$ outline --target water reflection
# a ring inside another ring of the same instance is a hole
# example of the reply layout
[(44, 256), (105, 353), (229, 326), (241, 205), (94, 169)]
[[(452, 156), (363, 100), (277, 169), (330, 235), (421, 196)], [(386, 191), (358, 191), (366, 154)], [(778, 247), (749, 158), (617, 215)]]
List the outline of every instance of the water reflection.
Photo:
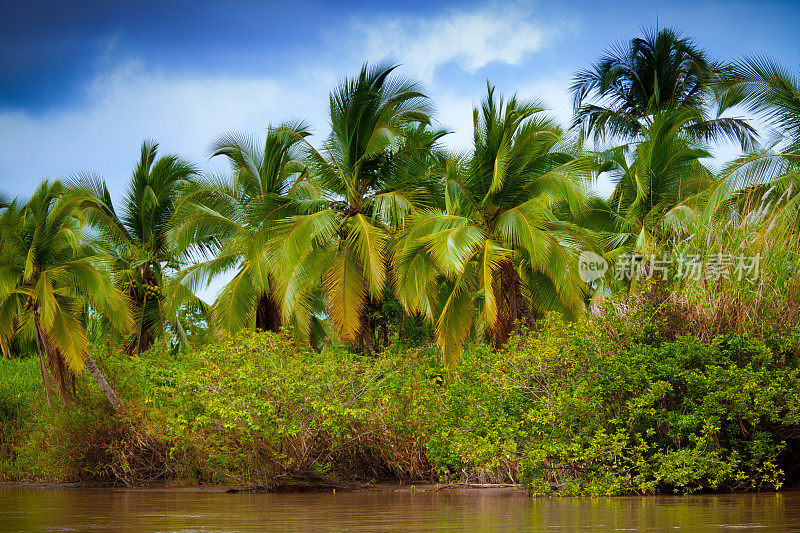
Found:
[(773, 531), (800, 530), (800, 493), (674, 497), (574, 498), (531, 498), (524, 492), (483, 491), (448, 493), (259, 494), (157, 489), (127, 490), (56, 489), (48, 488), (0, 488), (0, 529), (11, 531), (66, 531), (105, 530), (134, 531), (259, 531), (272, 530), (301, 531), (434, 531), (438, 530), (491, 531), (564, 531), (587, 529), (601, 531), (624, 530), (671, 531), (746, 530)]

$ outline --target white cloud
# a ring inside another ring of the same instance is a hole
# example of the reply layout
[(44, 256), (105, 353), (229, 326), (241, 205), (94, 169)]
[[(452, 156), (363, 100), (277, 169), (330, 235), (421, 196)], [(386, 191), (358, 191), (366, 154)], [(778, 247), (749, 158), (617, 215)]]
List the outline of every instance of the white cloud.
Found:
[[(79, 105), (35, 116), (22, 111), (0, 111), (0, 188), (11, 194), (28, 195), (37, 181), (45, 177), (54, 178), (76, 171), (92, 171), (105, 177), (115, 197), (121, 193), (137, 158), (139, 145), (145, 137), (159, 140), (162, 153), (176, 152), (208, 168), (220, 167), (218, 162), (207, 160), (207, 146), (220, 132), (228, 130), (263, 132), (266, 124), (300, 117), (311, 122), (317, 141), (327, 133), (327, 91), (342, 75), (350, 73), (365, 59), (392, 55), (404, 64), (403, 74), (430, 78), (437, 67), (454, 60), (469, 73), (492, 62), (519, 63), (526, 54), (540, 48), (556, 26), (534, 23), (531, 5), (513, 3), (450, 11), (428, 19), (404, 17), (386, 18), (371, 24), (355, 21), (358, 39), (339, 44), (339, 61), (324, 63), (310, 58), (294, 72), (280, 77), (251, 75), (223, 76), (212, 74), (175, 75), (150, 68), (136, 58), (112, 65), (109, 52), (103, 58), (109, 69), (86, 83), (86, 99)], [(430, 83), (430, 93), (438, 109), (440, 121), (455, 132), (446, 143), (456, 148), (468, 148), (471, 142), (471, 110), (483, 94), (483, 82), (477, 79), (468, 85), (455, 87), (442, 83)], [(117, 45), (112, 39), (109, 49)]]
[(472, 109), (479, 102), (479, 97), (462, 96), (449, 91), (445, 91), (439, 94), (435, 94), (437, 125), (444, 128), (450, 132), (443, 140), (443, 144), (448, 148), (455, 151), (463, 151), (469, 149), (473, 142), (473, 126)]
[(426, 19), (406, 16), (354, 21), (353, 27), (364, 39), (363, 49), (370, 58), (392, 57), (399, 60), (416, 76), (427, 82), (432, 79), (437, 68), (451, 61), (456, 61), (461, 68), (471, 73), (493, 62), (517, 64), (529, 53), (540, 50), (558, 28), (531, 20), (534, 12), (531, 4), (508, 4), (492, 3), (469, 11), (454, 9), (434, 18)]
[[(204, 73), (177, 75), (153, 69), (136, 58), (113, 65), (110, 52), (101, 60), (109, 69), (86, 83), (84, 100), (77, 106), (35, 115), (22, 111), (0, 111), (0, 191), (27, 197), (42, 178), (58, 178), (77, 171), (90, 171), (105, 177), (114, 198), (120, 198), (128, 182), (142, 139), (151, 138), (160, 142), (160, 153), (177, 153), (199, 164), (205, 171), (225, 168), (222, 161), (208, 161), (207, 146), (221, 132), (231, 130), (262, 133), (269, 122), (275, 124), (288, 119), (303, 118), (311, 123), (316, 143), (327, 134), (327, 91), (344, 75), (352, 74), (363, 60), (390, 56), (404, 64), (401, 73), (425, 80), (437, 109), (439, 122), (455, 133), (446, 138), (446, 145), (457, 150), (468, 149), (472, 142), (472, 109), (484, 94), (485, 86), (481, 76), (472, 77), (468, 83), (456, 86), (433, 79), (437, 68), (451, 62), (470, 74), (492, 63), (519, 64), (550, 39), (558, 27), (535, 23), (530, 5), (515, 4), (492, 4), (484, 7), (450, 11), (429, 19), (404, 17), (384, 18), (375, 23), (353, 22), (357, 39), (337, 45), (338, 60), (324, 63), (309, 56), (294, 72), (279, 76), (259, 75), (226, 76)], [(560, 119), (562, 107), (557, 98), (559, 80), (545, 80), (514, 87), (499, 86), (507, 94), (516, 90), (521, 96), (542, 98), (554, 107)], [(205, 295), (213, 297), (214, 286)]]
[(115, 193), (121, 193), (138, 155), (138, 147), (145, 137), (160, 141), (161, 153), (176, 152), (206, 167), (216, 165), (207, 161), (207, 146), (222, 131), (237, 130), (262, 133), (268, 123), (277, 123), (290, 118), (306, 117), (322, 127), (328, 87), (323, 84), (310, 84), (301, 79), (279, 81), (268, 78), (196, 77), (173, 77), (160, 72), (147, 71), (141, 63), (130, 61), (94, 79), (87, 88), (87, 105), (35, 117), (21, 112), (0, 113), (0, 187), (15, 194), (29, 194), (32, 189), (31, 181), (47, 177), (55, 178), (76, 171), (92, 171), (104, 176)]
[[(204, 169), (222, 169), (222, 161), (207, 160), (207, 146), (222, 131), (263, 132), (267, 124), (295, 118), (310, 120), (317, 142), (327, 133), (327, 93), (336, 80), (336, 69), (329, 65), (320, 70), (311, 69), (279, 79), (266, 77), (170, 76), (162, 72), (147, 70), (140, 61), (123, 63), (88, 83), (86, 105), (38, 116), (17, 112), (0, 112), (0, 189), (12, 194), (29, 195), (36, 181), (46, 177), (54, 178), (78, 171), (93, 171), (106, 179), (115, 198), (122, 193), (138, 154), (138, 147), (144, 138), (160, 141), (161, 153), (177, 153), (199, 164)], [(468, 86), (455, 87), (433, 83), (430, 93), (436, 106), (438, 122), (453, 132), (445, 138), (445, 145), (455, 150), (467, 150), (472, 144), (472, 109), (486, 93), (483, 80), (473, 80)], [(511, 86), (498, 85), (498, 90), (508, 95), (515, 91), (523, 98), (542, 99), (563, 124), (569, 119), (570, 104), (565, 92), (569, 81), (565, 73)]]
[[(268, 78), (172, 77), (160, 72), (147, 71), (140, 62), (128, 62), (95, 79), (87, 86), (87, 105), (42, 116), (31, 116), (22, 112), (0, 112), (0, 190), (13, 195), (28, 196), (42, 177), (57, 178), (78, 171), (94, 172), (105, 178), (114, 199), (121, 199), (138, 156), (139, 146), (143, 139), (152, 138), (160, 142), (160, 154), (176, 153), (197, 163), (205, 170), (221, 170), (225, 168), (224, 161), (208, 161), (207, 146), (222, 131), (263, 132), (267, 124), (294, 118), (308, 118), (319, 128), (323, 128), (328, 84), (319, 81), (312, 83), (301, 75), (290, 80), (277, 80)], [(199, 295), (211, 302), (229, 276), (221, 276)]]

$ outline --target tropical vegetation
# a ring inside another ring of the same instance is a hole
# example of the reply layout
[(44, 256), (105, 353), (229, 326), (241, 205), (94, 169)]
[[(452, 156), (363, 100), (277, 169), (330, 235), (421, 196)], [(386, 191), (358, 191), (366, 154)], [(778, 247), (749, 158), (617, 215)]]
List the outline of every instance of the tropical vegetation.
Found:
[[(0, 198), (0, 415), (0, 480), (108, 481), (135, 484), (169, 480), (278, 487), (300, 477), (326, 483), (381, 479), (512, 482), (539, 493), (609, 494), (730, 489), (775, 489), (800, 479), (800, 330), (800, 77), (762, 55), (719, 62), (692, 40), (670, 29), (652, 30), (610, 50), (573, 80), (574, 120), (564, 129), (539, 102), (501, 94), (489, 83), (473, 114), (472, 148), (465, 152), (450, 151), (424, 88), (390, 63), (368, 64), (329, 93), (329, 134), (318, 139), (302, 121), (270, 125), (263, 139), (231, 131), (212, 142), (209, 155), (228, 161), (230, 171), (212, 174), (174, 154), (159, 156), (157, 142), (144, 141), (123, 201), (115, 204), (103, 179), (87, 173), (42, 183), (28, 199)], [(723, 144), (741, 149), (732, 161), (716, 162)], [(586, 256), (603, 261), (604, 271), (587, 277)], [(223, 286), (212, 302), (196, 296), (211, 284)], [(602, 198), (594, 186), (601, 177), (612, 182), (611, 194)], [(79, 379), (86, 368), (94, 380)]]

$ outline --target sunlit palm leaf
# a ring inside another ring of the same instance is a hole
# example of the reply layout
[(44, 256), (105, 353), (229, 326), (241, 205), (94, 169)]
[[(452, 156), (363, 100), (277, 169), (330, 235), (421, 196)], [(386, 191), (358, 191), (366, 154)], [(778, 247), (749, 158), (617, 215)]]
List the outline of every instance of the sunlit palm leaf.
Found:
[(339, 335), (350, 341), (355, 341), (361, 328), (361, 319), (369, 293), (368, 283), (364, 276), (364, 271), (357, 252), (351, 244), (346, 242), (333, 260), (324, 280), (324, 286), (326, 291), (328, 312), (336, 324)]

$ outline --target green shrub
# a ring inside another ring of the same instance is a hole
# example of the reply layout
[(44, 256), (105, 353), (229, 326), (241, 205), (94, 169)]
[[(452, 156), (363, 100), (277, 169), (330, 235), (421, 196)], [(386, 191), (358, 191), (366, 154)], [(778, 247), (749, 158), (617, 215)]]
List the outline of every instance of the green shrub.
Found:
[(431, 456), (442, 473), (497, 480), (518, 477), (535, 493), (557, 489), (564, 493), (591, 494), (651, 493), (668, 491), (683, 492), (711, 489), (780, 489), (792, 459), (784, 454), (787, 440), (800, 437), (800, 374), (772, 353), (762, 341), (740, 336), (720, 336), (707, 346), (691, 336), (655, 345), (637, 338), (625, 345), (598, 334), (599, 322), (566, 323), (554, 317), (544, 322), (536, 334), (513, 340), (505, 350), (494, 354), (487, 350), (470, 350), (459, 368), (461, 379), (446, 391), (447, 417), (431, 440)]
[(793, 352), (799, 344), (793, 333), (764, 335), (765, 340), (741, 335), (718, 336), (706, 344), (694, 337), (672, 337), (655, 307), (633, 307), (625, 318), (611, 311), (592, 321), (565, 322), (556, 316), (540, 321), (538, 331), (514, 338), (498, 353), (481, 343), (467, 347), (454, 375), (446, 373), (435, 350), (394, 347), (373, 358), (331, 348), (319, 353), (296, 348), (287, 335), (247, 332), (219, 340), (199, 351), (175, 354), (161, 346), (135, 358), (96, 351), (95, 357), (125, 402), (131, 417), (115, 417), (89, 377), (78, 378), (78, 402), (48, 410), (44, 402), (37, 359), (0, 361), (0, 474), (3, 480), (105, 482), (135, 484), (158, 482), (235, 484), (274, 487), (295, 479), (521, 482), (535, 493), (606, 494), (776, 489), (795, 478), (800, 435), (800, 376)]
[(47, 408), (38, 357), (6, 360), (0, 364), (0, 418), (2, 429), (0, 444), (0, 481), (40, 481), (49, 482), (100, 481), (109, 478), (109, 466), (113, 458), (108, 452), (108, 446), (113, 438), (118, 437), (125, 422), (111, 416), (112, 411), (100, 394), (93, 390), (94, 384), (82, 378), (76, 382), (78, 402), (67, 405), (54, 404), (53, 409)]
[(132, 366), (119, 361), (118, 366), (135, 370), (135, 375), (125, 376), (134, 410), (165, 439), (173, 443), (171, 457), (180, 457), (184, 474), (202, 482), (244, 483), (267, 486), (286, 476), (334, 476), (338, 478), (376, 479), (425, 476), (428, 468), (413, 404), (432, 387), (424, 377), (425, 360), (433, 357), (431, 350), (388, 353), (377, 359), (332, 349), (319, 354), (297, 349), (288, 337), (266, 333), (244, 333), (217, 342), (202, 351), (166, 358), (153, 351), (135, 360)]

